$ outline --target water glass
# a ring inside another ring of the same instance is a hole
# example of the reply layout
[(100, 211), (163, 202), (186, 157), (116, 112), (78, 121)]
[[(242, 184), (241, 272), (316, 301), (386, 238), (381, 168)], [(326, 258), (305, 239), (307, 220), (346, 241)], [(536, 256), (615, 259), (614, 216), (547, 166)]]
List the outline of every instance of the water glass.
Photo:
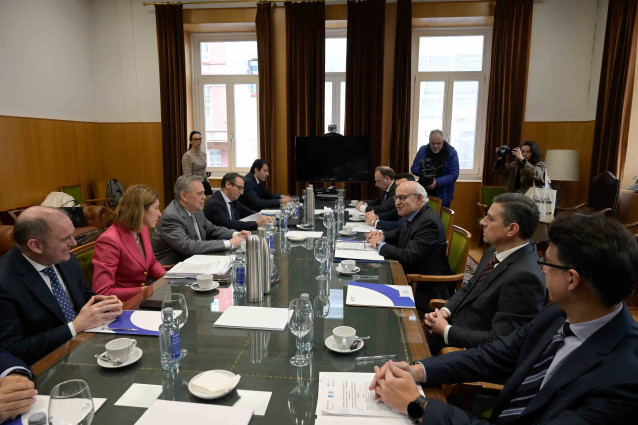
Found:
[(48, 412), (49, 425), (91, 425), (94, 415), (94, 408), (93, 401), (88, 384), (83, 380), (79, 379), (75, 379), (60, 383), (53, 388), (50, 394), (50, 398)]
[(296, 336), (297, 340), (296, 342), (297, 352), (290, 360), (291, 365), (296, 366), (304, 366), (309, 364), (310, 360), (308, 355), (302, 355), (299, 349), (300, 345), (300, 341), (305, 335), (309, 333), (313, 323), (313, 319), (308, 312), (312, 309), (302, 309), (301, 299), (292, 299), (289, 305), (289, 318), (288, 323), (291, 333)]
[(314, 250), (314, 254), (315, 258), (319, 263), (320, 273), (317, 279), (325, 279), (328, 277), (324, 273), (324, 269), (323, 265), (329, 255), (329, 247), (327, 238), (323, 237), (315, 241)]
[(164, 296), (162, 304), (162, 310), (167, 307), (172, 307), (174, 314), (174, 320), (177, 326), (181, 329), (187, 321), (188, 317), (188, 310), (185, 298), (183, 294), (175, 293)]

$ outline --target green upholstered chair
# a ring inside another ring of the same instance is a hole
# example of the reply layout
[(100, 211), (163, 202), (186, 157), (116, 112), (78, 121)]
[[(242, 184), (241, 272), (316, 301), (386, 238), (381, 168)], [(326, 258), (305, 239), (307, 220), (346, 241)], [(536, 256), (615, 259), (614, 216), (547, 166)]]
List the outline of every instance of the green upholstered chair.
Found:
[(441, 213), (442, 201), (440, 198), (428, 195), (429, 201), (428, 200), (428, 204), (440, 217)]
[(93, 258), (94, 248), (95, 242), (91, 242), (84, 245), (78, 246), (71, 250), (71, 253), (73, 253), (80, 264), (81, 269), (84, 276), (90, 288), (92, 288), (92, 284), (94, 267), (92, 262)]
[(76, 185), (61, 186), (60, 191), (72, 196), (78, 205), (85, 204), (100, 204), (104, 205), (111, 199), (109, 198), (85, 199), (81, 183)]
[(446, 230), (446, 240), (448, 244), (448, 255), (449, 253), (449, 248), (453, 230), (453, 221), (455, 212), (449, 208), (445, 207), (441, 207), (441, 212), (440, 216), (444, 226)]

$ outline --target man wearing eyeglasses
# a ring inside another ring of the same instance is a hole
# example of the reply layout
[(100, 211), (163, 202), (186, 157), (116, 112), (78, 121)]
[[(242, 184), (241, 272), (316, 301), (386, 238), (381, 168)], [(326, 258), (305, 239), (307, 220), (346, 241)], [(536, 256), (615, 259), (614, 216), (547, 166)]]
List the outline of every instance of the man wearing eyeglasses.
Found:
[[(445, 229), (441, 220), (434, 210), (427, 205), (427, 195), (424, 188), (415, 181), (408, 181), (403, 183), (397, 188), (395, 205), (398, 213), (401, 217), (399, 228), (385, 232), (373, 231), (367, 235), (366, 241), (375, 246), (383, 257), (390, 260), (396, 260), (400, 262), (406, 274), (418, 274), (441, 275), (452, 274), (446, 256), (446, 236)], [(427, 310), (430, 298), (449, 298), (450, 290), (445, 282), (418, 286), (414, 301), (420, 310)]]
[(221, 190), (215, 192), (211, 198), (206, 202), (204, 209), (204, 214), (209, 221), (216, 225), (225, 227), (236, 230), (255, 230), (266, 222), (270, 222), (275, 221), (273, 217), (263, 215), (254, 221), (241, 221), (242, 218), (258, 213), (243, 205), (238, 199), (244, 190), (244, 180), (237, 172), (232, 172), (224, 175), (221, 184)]
[(396, 189), (395, 178), (395, 174), (392, 168), (385, 166), (378, 166), (375, 170), (374, 177), (376, 186), (382, 191), (382, 195), (375, 200), (361, 201), (357, 204), (356, 209), (363, 212), (373, 211), (377, 215), (390, 211), (394, 209), (394, 198)]
[(575, 214), (555, 220), (549, 228), (549, 244), (545, 259), (540, 261), (552, 303), (527, 324), (504, 337), (476, 348), (425, 359), (412, 365), (405, 363), (388, 363), (377, 371), (370, 387), (381, 401), (420, 422), (428, 424), (454, 423), (458, 425), (486, 423), (466, 412), (435, 400), (425, 400), (417, 391), (416, 383), (437, 386), (444, 383), (490, 381), (506, 376), (507, 380), (493, 408), (489, 423), (504, 424), (635, 424), (638, 411), (638, 325), (623, 300), (631, 293), (638, 278), (638, 245), (633, 235), (616, 220), (598, 215)]

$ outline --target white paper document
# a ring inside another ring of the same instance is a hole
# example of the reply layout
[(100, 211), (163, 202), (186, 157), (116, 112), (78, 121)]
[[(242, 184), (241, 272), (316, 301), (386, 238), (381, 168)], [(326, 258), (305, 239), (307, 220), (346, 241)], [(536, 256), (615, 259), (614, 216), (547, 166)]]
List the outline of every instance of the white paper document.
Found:
[(283, 331), (287, 325), (288, 319), (288, 308), (282, 308), (255, 307), (241, 306), (231, 306), (224, 311), (214, 324), (214, 327), (238, 328), (267, 330), (276, 331)]
[(162, 385), (154, 385), (133, 383), (126, 391), (115, 403), (116, 406), (124, 406), (148, 408), (153, 404), (162, 392)]
[(298, 236), (302, 236), (310, 238), (321, 238), (324, 232), (320, 231), (298, 231), (294, 230), (296, 231), (289, 231), (285, 234), (288, 236), (294, 236), (292, 237)]
[[(34, 414), (42, 412), (48, 415), (48, 411), (50, 396), (46, 395), (36, 395), (35, 398), (36, 400), (28, 412), (23, 414), (18, 418), (12, 421), (5, 423), (5, 425), (12, 425), (17, 424), (28, 425), (28, 418)], [(107, 398), (93, 398), (93, 402), (94, 406), (93, 410), (96, 412), (100, 409), (105, 402)]]
[(346, 222), (344, 226), (345, 227), (350, 229), (356, 232), (367, 233), (372, 232), (370, 231), (376, 230), (373, 226), (369, 225), (364, 222)]
[(249, 423), (253, 413), (252, 409), (244, 407), (232, 407), (209, 404), (157, 400), (140, 418), (135, 424), (140, 425), (183, 424), (208, 424), (213, 423), (216, 425), (246, 425)]
[(232, 265), (232, 256), (221, 256), (199, 255), (195, 255), (177, 264), (167, 272), (166, 277), (169, 278), (194, 278), (198, 275), (203, 274), (217, 274), (222, 275), (227, 273)]
[(389, 285), (376, 283), (358, 282), (348, 282), (346, 301), (347, 305), (375, 307), (406, 308), (416, 308), (411, 286), (405, 285)]
[(237, 390), (238, 395), (241, 397), (234, 405), (234, 407), (242, 407), (254, 410), (254, 415), (261, 416), (265, 415), (272, 393), (273, 392), (263, 391)]
[(373, 246), (363, 241), (337, 241), (335, 249), (335, 258), (340, 259), (349, 259), (381, 262), (386, 260), (381, 256)]
[(280, 212), (280, 210), (276, 209), (262, 209), (261, 212), (264, 215), (277, 216)]
[(358, 416), (367, 416), (389, 418), (406, 418), (403, 414), (374, 399), (374, 391), (368, 389), (375, 373), (333, 372), (319, 372), (319, 387), (316, 413), (318, 418), (323, 415)]
[(261, 218), (263, 214), (259, 212), (256, 213), (248, 216), (247, 216), (239, 220), (244, 222), (249, 221), (256, 221), (260, 218)]

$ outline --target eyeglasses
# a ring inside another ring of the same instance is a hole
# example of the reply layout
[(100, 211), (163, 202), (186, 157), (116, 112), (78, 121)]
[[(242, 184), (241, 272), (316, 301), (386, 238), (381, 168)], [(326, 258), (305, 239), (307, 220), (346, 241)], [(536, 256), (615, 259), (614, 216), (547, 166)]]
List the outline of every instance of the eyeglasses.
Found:
[(564, 270), (568, 270), (572, 269), (571, 267), (555, 264), (547, 262), (547, 260), (545, 256), (544, 256), (539, 260), (537, 262), (541, 268), (541, 270), (543, 266), (546, 266), (560, 269)]
[(204, 139), (202, 138), (193, 138), (192, 141), (195, 142), (199, 141), (200, 142)]
[(406, 201), (408, 197), (413, 195), (414, 196), (418, 196), (418, 194), (414, 193), (413, 194), (403, 195), (398, 195), (394, 197), (396, 201), (397, 199), (400, 200), (402, 202)]
[(244, 190), (244, 186), (240, 186), (235, 184), (235, 183), (230, 182), (231, 185), (236, 187), (241, 192), (245, 191)]
[(374, 182), (375, 180), (375, 185), (376, 185), (387, 178), (388, 177), (383, 177), (382, 179), (378, 180), (375, 179)]

